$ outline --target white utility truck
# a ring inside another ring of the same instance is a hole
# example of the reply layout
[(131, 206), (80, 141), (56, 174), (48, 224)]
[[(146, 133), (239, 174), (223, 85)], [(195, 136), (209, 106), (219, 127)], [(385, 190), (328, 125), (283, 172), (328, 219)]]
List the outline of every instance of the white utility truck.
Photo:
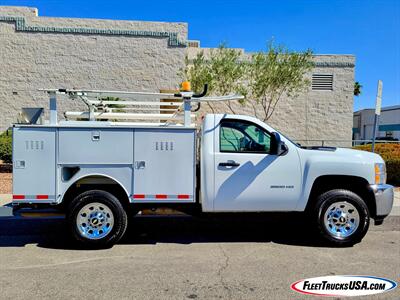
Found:
[[(146, 208), (168, 207), (194, 213), (259, 212), (304, 212), (318, 228), (323, 238), (336, 245), (347, 245), (359, 242), (367, 232), (371, 218), (379, 225), (390, 212), (393, 204), (393, 187), (385, 183), (386, 177), (385, 163), (379, 155), (367, 152), (329, 147), (301, 147), (256, 118), (250, 116), (222, 114), (209, 114), (204, 117), (200, 129), (193, 124), (194, 106), (209, 101), (222, 101), (239, 100), (240, 96), (205, 97), (205, 92), (197, 96), (188, 89), (170, 94), (160, 93), (78, 90), (74, 89), (42, 90), (50, 96), (49, 121), (40, 122), (42, 109), (26, 109), (21, 116), (29, 123), (13, 124), (13, 206), (15, 210), (60, 208), (65, 214), (73, 237), (85, 246), (100, 247), (113, 245), (123, 236), (127, 227), (128, 217)], [(57, 121), (57, 97), (81, 100), (88, 106), (88, 112), (65, 112), (65, 121)]]

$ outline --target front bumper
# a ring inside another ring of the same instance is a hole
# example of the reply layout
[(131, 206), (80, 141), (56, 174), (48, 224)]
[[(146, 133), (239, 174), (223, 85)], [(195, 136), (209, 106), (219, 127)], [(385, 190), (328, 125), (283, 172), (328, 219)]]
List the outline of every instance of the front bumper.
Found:
[(373, 192), (375, 197), (376, 209), (376, 219), (384, 220), (382, 219), (389, 215), (392, 209), (394, 200), (394, 190), (393, 186), (386, 184), (380, 184), (378, 185), (371, 185), (370, 187)]

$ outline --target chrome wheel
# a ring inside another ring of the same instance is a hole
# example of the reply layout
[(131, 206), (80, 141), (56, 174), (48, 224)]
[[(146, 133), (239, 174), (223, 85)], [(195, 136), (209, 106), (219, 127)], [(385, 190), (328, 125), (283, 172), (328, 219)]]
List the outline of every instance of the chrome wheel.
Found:
[(95, 202), (86, 205), (80, 209), (76, 219), (76, 223), (78, 231), (80, 235), (86, 238), (95, 240), (96, 239), (100, 239), (108, 235), (111, 231), (113, 227), (114, 223), (114, 216), (110, 208), (106, 205), (102, 203)]
[(350, 203), (345, 201), (337, 202), (330, 205), (326, 211), (324, 217), (324, 224), (326, 229), (332, 237), (341, 238), (345, 238), (350, 236), (356, 231), (359, 226), (360, 220), (360, 216), (358, 211), (355, 206)]

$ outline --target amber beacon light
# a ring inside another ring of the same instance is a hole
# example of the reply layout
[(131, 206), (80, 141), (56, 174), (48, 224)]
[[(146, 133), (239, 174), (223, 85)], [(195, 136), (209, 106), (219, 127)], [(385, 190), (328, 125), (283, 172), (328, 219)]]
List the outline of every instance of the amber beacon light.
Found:
[(191, 91), (191, 85), (189, 81), (186, 81), (182, 82), (181, 86), (181, 90), (184, 91)]

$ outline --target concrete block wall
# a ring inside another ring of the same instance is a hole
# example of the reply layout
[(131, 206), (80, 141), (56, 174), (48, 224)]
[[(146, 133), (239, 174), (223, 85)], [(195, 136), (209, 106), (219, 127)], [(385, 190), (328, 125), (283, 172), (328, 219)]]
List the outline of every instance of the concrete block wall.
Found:
[[(187, 38), (187, 23), (148, 22), (38, 17), (37, 9), (33, 8), (0, 6), (0, 130), (4, 129), (14, 122), (21, 107), (48, 107), (48, 96), (36, 89), (45, 88), (67, 88), (156, 91), (167, 88), (175, 88), (180, 81), (178, 73), (183, 66), (186, 49), (184, 45)], [(59, 111), (86, 109), (79, 101), (61, 101), (59, 103)]]

